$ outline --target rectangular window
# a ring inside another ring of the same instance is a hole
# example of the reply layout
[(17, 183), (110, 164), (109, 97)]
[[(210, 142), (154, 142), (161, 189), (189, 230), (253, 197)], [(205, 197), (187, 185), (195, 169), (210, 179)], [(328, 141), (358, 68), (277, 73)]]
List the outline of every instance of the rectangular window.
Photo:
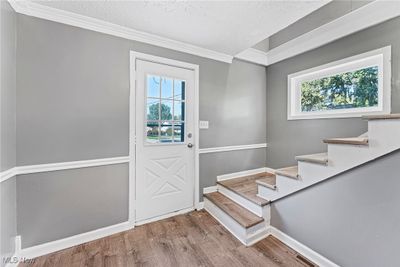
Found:
[(288, 76), (288, 120), (303, 119), (326, 118), (357, 117), (365, 115), (380, 114), (385, 114), (390, 113), (390, 101), (391, 89), (390, 85), (391, 73), (391, 66), (390, 62), (391, 52), (391, 47), (387, 47), (379, 49), (307, 70), (292, 74)]
[(184, 136), (185, 114), (185, 81), (166, 77), (162, 77), (155, 75), (147, 75), (147, 90), (146, 103), (147, 107), (146, 122), (146, 142), (154, 144), (159, 143), (183, 143), (185, 140)]

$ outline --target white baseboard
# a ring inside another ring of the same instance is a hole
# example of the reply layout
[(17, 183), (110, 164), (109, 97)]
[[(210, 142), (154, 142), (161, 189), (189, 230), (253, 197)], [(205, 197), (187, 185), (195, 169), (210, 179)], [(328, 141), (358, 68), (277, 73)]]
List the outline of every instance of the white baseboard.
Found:
[(204, 209), (204, 200), (203, 202), (199, 202), (196, 208), (196, 210), (200, 210)]
[(131, 224), (128, 222), (124, 222), (115, 225), (109, 226), (88, 232), (69, 237), (62, 239), (27, 248), (21, 249), (19, 257), (22, 258), (30, 259), (34, 258), (54, 252), (78, 245), (114, 234), (131, 229)]
[(285, 244), (293, 249), (302, 255), (316, 264), (320, 266), (327, 267), (338, 267), (340, 266), (336, 264), (326, 258), (303, 244), (289, 236), (278, 229), (270, 225), (269, 230), (270, 234), (272, 235), (281, 241)]
[(14, 239), (14, 251), (13, 255), (3, 255), (3, 256), (0, 260), (5, 261), (3, 260), (8, 260), (8, 261), (5, 265), (5, 267), (16, 267), (21, 261), (22, 260), (20, 256), (21, 244), (21, 238), (20, 236), (16, 236)]
[(207, 194), (209, 193), (216, 192), (217, 190), (217, 185), (213, 186), (211, 186), (209, 187), (203, 188), (203, 194)]
[(268, 226), (249, 236), (248, 235), (246, 246), (251, 246), (260, 241), (270, 235), (270, 230), (269, 226)]
[(249, 170), (242, 171), (233, 173), (225, 174), (217, 176), (217, 181), (222, 181), (231, 179), (239, 177), (247, 176), (267, 171), (269, 168), (263, 167), (261, 168), (260, 168)]

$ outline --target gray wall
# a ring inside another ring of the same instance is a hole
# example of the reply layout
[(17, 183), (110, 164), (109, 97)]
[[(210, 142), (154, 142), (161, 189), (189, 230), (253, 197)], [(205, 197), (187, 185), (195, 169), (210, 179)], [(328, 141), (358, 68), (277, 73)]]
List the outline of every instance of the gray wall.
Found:
[(270, 49), (274, 48), (295, 38), (299, 36), (334, 20), (359, 8), (373, 1), (349, 0), (333, 0), (333, 1), (297, 21), (286, 28), (273, 35), (269, 37), (269, 47)]
[(400, 214), (399, 210), (400, 202), (400, 181), (399, 177), (400, 169), (400, 152), (396, 152), (390, 155), (338, 176), (315, 186), (273, 203), (272, 208), (272, 225), (341, 266), (362, 267), (392, 267), (399, 266), (398, 251), (398, 245), (400, 238)]
[(1, 123), (0, 130), (1, 140), (0, 171), (2, 171), (15, 167), (16, 161), (16, 14), (7, 1), (1, 1), (1, 93)]
[(0, 266), (4, 266), (3, 258), (12, 256), (15, 252), (15, 238), (17, 234), (17, 224), (16, 220), (17, 216), (16, 203), (16, 181), (15, 177), (5, 181), (1, 183), (0, 190), (0, 211), (1, 221), (0, 225), (1, 229), (1, 238), (0, 243), (1, 248), (0, 259)]
[(115, 224), (128, 221), (128, 164), (118, 164), (105, 166), (23, 175), (18, 176), (17, 185), (18, 234), (22, 236), (22, 248), (28, 247), (82, 233)]
[[(200, 131), (200, 147), (208, 147), (260, 143), (264, 143), (266, 139), (265, 121), (266, 75), (264, 67), (238, 61), (228, 64), (149, 45), (18, 14), (17, 76), (17, 165), (39, 164), (121, 156), (128, 156), (129, 96), (129, 51), (133, 50), (183, 61), (200, 65), (200, 120), (210, 120), (210, 129)], [(91, 209), (97, 212), (97, 204), (106, 201), (116, 202), (115, 195), (103, 196), (87, 189), (87, 195), (77, 197), (82, 202), (89, 201), (83, 208), (70, 201), (70, 194), (79, 191), (82, 173), (69, 171), (19, 176), (17, 181), (18, 209), (18, 232), (22, 234), (23, 246), (38, 244), (115, 223), (115, 218), (126, 218), (128, 198), (111, 215), (106, 212), (98, 213), (94, 222), (86, 212)], [(201, 187), (215, 185), (216, 175), (265, 166), (265, 148), (242, 152), (228, 152), (229, 163), (218, 154), (202, 155), (200, 159), (200, 173)], [(120, 173), (113, 176), (105, 176), (92, 181), (94, 187), (108, 185), (115, 180), (121, 181), (112, 185), (112, 192), (126, 191), (125, 176)], [(79, 220), (58, 226), (60, 216)], [(68, 182), (68, 195), (54, 190)], [(88, 178), (98, 173), (90, 168), (85, 170)], [(44, 201), (56, 197), (56, 202)], [(37, 190), (30, 192), (33, 183)], [(40, 211), (31, 214), (36, 206)]]
[[(0, 140), (1, 138), (0, 165), (0, 171), (5, 171), (15, 166), (16, 160), (16, 98), (15, 94), (16, 90), (16, 14), (7, 1), (0, 1), (1, 33), (0, 39), (1, 43), (1, 86), (0, 91), (1, 111)], [(17, 230), (16, 225), (16, 186), (15, 177), (14, 177), (0, 184), (1, 197), (0, 202), (0, 266), (4, 266), (3, 257), (10, 256), (14, 253), (14, 239)]]
[[(17, 156), (18, 165), (26, 165), (128, 155), (129, 96), (129, 51), (133, 50), (184, 61), (200, 65), (200, 120), (210, 120), (210, 129), (200, 131), (200, 147), (207, 147), (265, 142), (265, 111), (266, 79), (265, 68), (236, 60), (233, 64), (227, 64), (182, 53), (77, 28), (26, 16), (18, 15), (18, 71), (17, 98), (18, 103), (17, 126)], [(240, 128), (241, 134), (236, 133)]]
[[(212, 186), (216, 185), (216, 176), (219, 175), (247, 170), (256, 169), (261, 167), (265, 167), (266, 161), (266, 149), (253, 149), (251, 150), (245, 150), (226, 152), (220, 153), (200, 154), (200, 172), (201, 176), (200, 183), (200, 188)], [(203, 198), (201, 195), (201, 202)]]
[(287, 78), (289, 74), (354, 55), (389, 45), (392, 45), (392, 113), (400, 112), (400, 18), (396, 18), (386, 22), (370, 28), (314, 50), (267, 67), (267, 120), (266, 124), (267, 130), (267, 141), (269, 145), (267, 152), (267, 165), (274, 168), (295, 164), (294, 156), (303, 154), (326, 151), (326, 147), (320, 140), (331, 137), (346, 137), (357, 136), (367, 131), (367, 123), (359, 118), (339, 119), (295, 120), (287, 121)]

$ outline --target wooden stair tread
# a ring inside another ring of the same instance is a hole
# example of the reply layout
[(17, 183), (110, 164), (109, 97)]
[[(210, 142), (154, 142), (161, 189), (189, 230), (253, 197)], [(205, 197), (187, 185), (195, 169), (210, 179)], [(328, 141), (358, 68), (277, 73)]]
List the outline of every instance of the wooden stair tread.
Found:
[(268, 205), (269, 201), (263, 198), (257, 196), (258, 192), (258, 188), (257, 185), (256, 180), (263, 179), (263, 178), (274, 179), (275, 175), (271, 173), (267, 172), (263, 172), (252, 175), (245, 176), (217, 182), (219, 184), (254, 203), (258, 205), (263, 206)]
[(256, 183), (259, 185), (261, 185), (269, 188), (273, 190), (276, 190), (276, 175), (272, 175), (274, 176), (271, 176), (263, 178), (256, 180)]
[(396, 119), (400, 119), (400, 114), (387, 114), (385, 115), (377, 115), (363, 116), (362, 118), (365, 120), (379, 120)]
[(325, 152), (323, 153), (312, 154), (306, 155), (296, 156), (296, 160), (298, 161), (302, 161), (307, 162), (320, 164), (327, 165), (328, 161), (328, 156), (327, 152)]
[(212, 193), (204, 194), (204, 196), (219, 208), (229, 215), (231, 217), (242, 226), (245, 228), (249, 228), (260, 223), (264, 221), (263, 217), (259, 217), (241, 206), (222, 194), (218, 192), (214, 192)]
[(279, 175), (291, 178), (298, 179), (299, 179), (298, 168), (298, 166), (290, 166), (292, 167), (287, 167), (276, 170), (275, 173), (277, 175)]
[(331, 144), (340, 144), (359, 145), (368, 145), (368, 138), (366, 137), (353, 137), (349, 138), (332, 138), (323, 140), (324, 143)]

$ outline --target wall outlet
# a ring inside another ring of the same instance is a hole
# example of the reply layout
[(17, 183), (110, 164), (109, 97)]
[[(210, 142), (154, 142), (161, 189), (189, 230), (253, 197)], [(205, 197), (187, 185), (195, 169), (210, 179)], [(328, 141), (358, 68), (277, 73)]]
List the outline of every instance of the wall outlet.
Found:
[(199, 124), (199, 128), (202, 129), (208, 129), (209, 127), (209, 121), (200, 121)]

